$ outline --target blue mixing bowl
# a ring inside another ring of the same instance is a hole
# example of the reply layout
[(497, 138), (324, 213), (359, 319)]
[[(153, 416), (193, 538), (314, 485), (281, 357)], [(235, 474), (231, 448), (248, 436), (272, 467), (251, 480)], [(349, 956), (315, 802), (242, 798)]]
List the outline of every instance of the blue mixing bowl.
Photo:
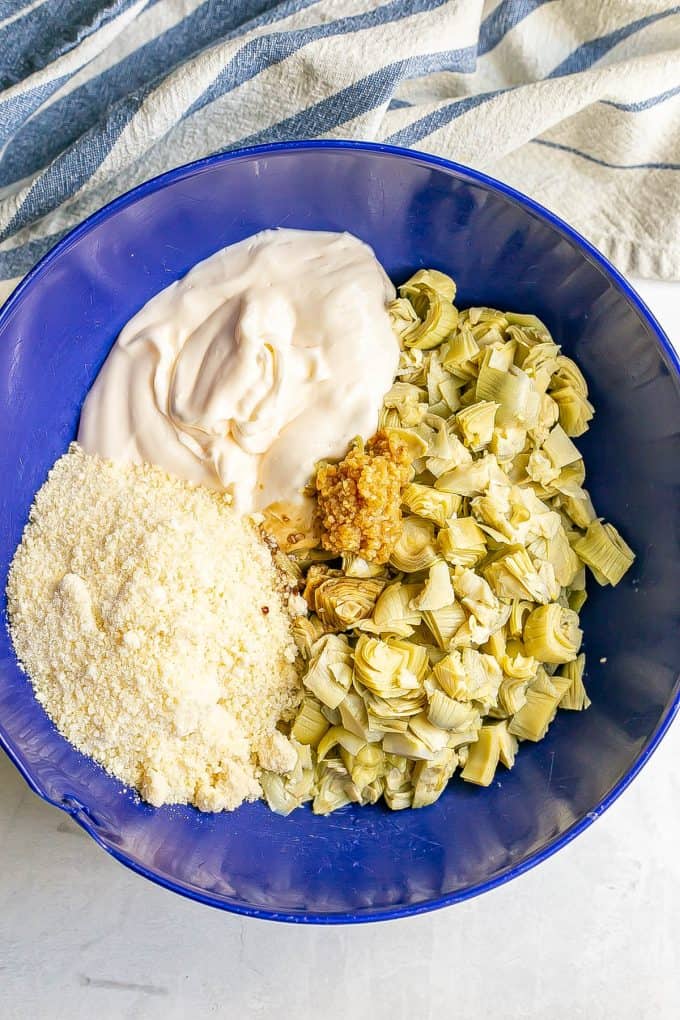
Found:
[(366, 921), (415, 913), (469, 897), (517, 875), (561, 847), (589, 824), (623, 791), (658, 743), (678, 707), (680, 662), (678, 504), (680, 481), (680, 396), (678, 359), (650, 313), (618, 273), (572, 229), (520, 194), (484, 176), (435, 158), (392, 148), (347, 143), (321, 142), (267, 146), (208, 159), (157, 178), (112, 203), (65, 238), (29, 275), (0, 313), (0, 589), (4, 594), (7, 571), (35, 492), (75, 434), (83, 400), (120, 328), (150, 297), (216, 250), (263, 228), (277, 226), (350, 231), (367, 241), (396, 283), (421, 266), (435, 266), (456, 277), (460, 306), (483, 304), (538, 314), (587, 375), (597, 415), (582, 445), (595, 506), (618, 526), (639, 557), (622, 584), (612, 591), (592, 583), (583, 618), (591, 709), (585, 713), (560, 713), (542, 744), (522, 746), (515, 767), (484, 790), (454, 780), (434, 807), (392, 814), (381, 807), (345, 808), (325, 819), (304, 808), (283, 819), (258, 802), (229, 814), (203, 815), (188, 807), (151, 808), (71, 747), (54, 729), (18, 668), (4, 625), (0, 637), (0, 742), (36, 794), (70, 813), (102, 847), (141, 875), (202, 902), (242, 913), (281, 920), (323, 922)]

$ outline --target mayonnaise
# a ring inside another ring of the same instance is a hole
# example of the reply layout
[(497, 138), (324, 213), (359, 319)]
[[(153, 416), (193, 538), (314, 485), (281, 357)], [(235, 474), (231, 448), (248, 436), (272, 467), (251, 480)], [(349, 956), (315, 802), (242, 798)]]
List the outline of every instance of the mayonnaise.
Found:
[(277, 500), (297, 501), (318, 459), (342, 457), (354, 435), (370, 436), (375, 430), (382, 398), (391, 385), (398, 363), (398, 344), (385, 309), (395, 290), (368, 246), (350, 234), (282, 229), (265, 231), (223, 249), (191, 269), (187, 275), (151, 299), (123, 328), (85, 401), (77, 439), (86, 451), (116, 460), (152, 462), (183, 479), (232, 492), (236, 508), (246, 513)]

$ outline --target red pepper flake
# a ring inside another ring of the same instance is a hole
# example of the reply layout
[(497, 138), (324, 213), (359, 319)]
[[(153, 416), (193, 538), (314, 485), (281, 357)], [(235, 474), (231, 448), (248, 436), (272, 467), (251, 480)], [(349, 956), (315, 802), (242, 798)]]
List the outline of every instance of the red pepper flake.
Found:
[(269, 612), (269, 607), (265, 605), (261, 607), (261, 612), (264, 614), (262, 615), (267, 615)]

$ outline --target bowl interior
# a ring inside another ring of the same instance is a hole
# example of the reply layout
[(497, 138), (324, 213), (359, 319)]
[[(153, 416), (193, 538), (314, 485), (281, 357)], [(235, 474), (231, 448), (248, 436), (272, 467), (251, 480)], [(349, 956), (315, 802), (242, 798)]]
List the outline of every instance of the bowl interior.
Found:
[(213, 252), (262, 228), (276, 226), (350, 231), (367, 241), (397, 283), (422, 265), (444, 269), (457, 279), (460, 305), (483, 304), (538, 314), (586, 373), (597, 412), (591, 430), (582, 441), (590, 488), (597, 510), (617, 524), (639, 557), (620, 587), (604, 591), (592, 582), (583, 615), (591, 708), (587, 713), (560, 713), (542, 744), (522, 746), (514, 771), (500, 771), (492, 787), (482, 790), (454, 780), (436, 806), (392, 814), (381, 808), (347, 808), (325, 819), (304, 808), (283, 820), (261, 804), (246, 805), (233, 814), (203, 815), (189, 808), (150, 809), (60, 737), (34, 699), (30, 685), (18, 668), (4, 624), (0, 631), (0, 738), (38, 793), (69, 808), (107, 848), (136, 868), (182, 891), (232, 909), (294, 919), (362, 919), (410, 911), (468, 895), (537, 860), (584, 820), (597, 814), (610, 793), (642, 758), (670, 713), (678, 685), (680, 559), (677, 516), (680, 455), (680, 401), (677, 370), (645, 315), (604, 265), (567, 232), (513, 195), (477, 177), (429, 159), (370, 147), (303, 144), (215, 159), (169, 175), (122, 198), (63, 241), (0, 315), (0, 581), (3, 614), (7, 570), (34, 495), (53, 463), (74, 436), (83, 399), (120, 328), (150, 297)]

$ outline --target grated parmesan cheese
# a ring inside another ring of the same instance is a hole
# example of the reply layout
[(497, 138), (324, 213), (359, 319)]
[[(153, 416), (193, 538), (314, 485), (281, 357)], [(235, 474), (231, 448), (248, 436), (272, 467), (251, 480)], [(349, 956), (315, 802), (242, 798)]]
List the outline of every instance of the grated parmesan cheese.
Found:
[(257, 751), (285, 766), (286, 753), (275, 727), (298, 704), (300, 688), (288, 615), (270, 553), (254, 528), (231, 510), (228, 496), (171, 478), (155, 466), (118, 464), (85, 454), (75, 443), (53, 468), (35, 500), (23, 538), (12, 563), (7, 590), (11, 634), (19, 660), (32, 681), (36, 695), (64, 737), (154, 804), (193, 803), (201, 810), (220, 811), (261, 796)]

